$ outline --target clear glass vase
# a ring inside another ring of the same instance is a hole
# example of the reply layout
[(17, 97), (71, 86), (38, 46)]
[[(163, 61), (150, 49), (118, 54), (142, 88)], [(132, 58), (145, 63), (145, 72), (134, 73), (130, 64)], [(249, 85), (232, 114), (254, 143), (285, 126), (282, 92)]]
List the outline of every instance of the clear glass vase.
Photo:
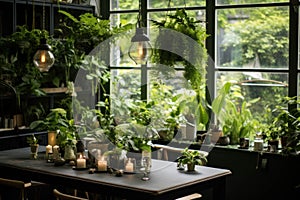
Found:
[(76, 159), (76, 157), (74, 149), (71, 145), (67, 145), (65, 146), (64, 159), (67, 161), (71, 161), (71, 160), (75, 161)]

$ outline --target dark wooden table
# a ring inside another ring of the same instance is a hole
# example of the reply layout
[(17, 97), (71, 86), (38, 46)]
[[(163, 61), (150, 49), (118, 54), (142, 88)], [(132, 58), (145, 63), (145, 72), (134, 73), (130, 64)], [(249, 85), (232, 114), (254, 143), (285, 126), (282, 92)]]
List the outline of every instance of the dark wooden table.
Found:
[[(89, 174), (88, 170), (74, 170), (70, 165), (56, 166), (52, 163), (47, 163), (44, 159), (32, 160), (30, 158), (29, 147), (18, 149), (0, 151), (0, 175), (15, 177), (48, 183), (54, 186), (59, 185), (88, 191), (97, 193), (108, 194), (115, 194), (120, 197), (128, 199), (152, 199), (173, 199), (196, 192), (201, 193), (202, 190), (212, 188), (213, 200), (225, 199), (226, 176), (232, 173), (228, 170), (201, 166), (197, 166), (195, 172), (189, 172), (177, 170), (175, 162), (171, 162), (153, 159), (149, 182), (141, 180), (142, 174), (125, 174), (120, 177), (107, 173), (99, 173)], [(39, 153), (40, 157), (43, 157), (43, 153)]]

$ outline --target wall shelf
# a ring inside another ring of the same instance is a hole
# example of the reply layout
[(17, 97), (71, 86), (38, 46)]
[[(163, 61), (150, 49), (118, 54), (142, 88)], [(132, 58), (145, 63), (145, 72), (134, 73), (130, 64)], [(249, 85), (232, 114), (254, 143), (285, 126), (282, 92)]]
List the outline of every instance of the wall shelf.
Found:
[(42, 29), (43, 27), (43, 6), (45, 9), (45, 29), (49, 31), (50, 35), (53, 35), (56, 28), (58, 28), (58, 24), (62, 17), (58, 12), (60, 9), (68, 12), (75, 16), (88, 12), (95, 13), (95, 7), (90, 5), (70, 3), (59, 3), (47, 0), (43, 1), (33, 0), (0, 0), (0, 36), (6, 36), (12, 34), (17, 28), (17, 26), (26, 25), (31, 29), (32, 28), (33, 16), (35, 20), (35, 28)]

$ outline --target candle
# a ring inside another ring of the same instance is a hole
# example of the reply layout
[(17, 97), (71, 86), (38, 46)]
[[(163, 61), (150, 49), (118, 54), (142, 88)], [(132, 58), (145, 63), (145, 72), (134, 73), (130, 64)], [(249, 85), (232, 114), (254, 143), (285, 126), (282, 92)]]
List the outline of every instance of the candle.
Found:
[(86, 168), (86, 160), (83, 158), (82, 158), (81, 154), (80, 156), (77, 160), (77, 168)]
[(134, 171), (134, 167), (133, 162), (132, 163), (130, 157), (128, 161), (129, 162), (127, 162), (125, 167), (125, 171), (129, 172), (133, 172)]
[(59, 147), (60, 146), (56, 145), (54, 146), (53, 147), (53, 159), (57, 159), (59, 156)]
[(51, 145), (47, 145), (46, 148), (46, 157), (48, 157), (48, 154), (51, 153), (52, 153), (52, 146)]
[(98, 171), (107, 171), (107, 161), (105, 160), (99, 160), (98, 163)]

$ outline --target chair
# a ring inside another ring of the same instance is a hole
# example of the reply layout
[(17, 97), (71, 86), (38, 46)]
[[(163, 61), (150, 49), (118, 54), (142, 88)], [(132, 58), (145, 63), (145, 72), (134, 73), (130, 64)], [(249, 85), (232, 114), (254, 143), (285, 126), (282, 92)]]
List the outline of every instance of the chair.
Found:
[[(52, 195), (48, 184), (36, 181), (30, 181), (26, 182), (19, 180), (4, 178), (0, 178), (0, 188), (3, 189), (3, 187), (7, 187), (9, 189), (13, 189), (13, 193), (9, 194), (4, 188), (5, 194), (5, 196), (9, 196), (13, 195), (15, 198), (23, 200), (26, 199), (38, 200), (42, 198), (46, 198)], [(0, 193), (0, 200), (2, 199)], [(17, 193), (14, 191), (18, 190), (18, 192)], [(17, 197), (15, 196), (20, 195)]]
[[(26, 195), (25, 194), (25, 189), (31, 186), (32, 185), (31, 182), (27, 183), (23, 182), (24, 181), (14, 180), (10, 179), (0, 178), (0, 184), (2, 187), (5, 186), (19, 190), (19, 198), (17, 199), (25, 200)], [(2, 199), (1, 197), (1, 193), (0, 195), (0, 199)]]
[(188, 195), (180, 198), (174, 199), (177, 200), (194, 200), (198, 199), (202, 197), (202, 195), (197, 193), (193, 193), (195, 194)]
[(83, 198), (70, 195), (59, 192), (57, 189), (53, 189), (53, 194), (57, 199), (58, 200), (88, 200), (84, 198)]

